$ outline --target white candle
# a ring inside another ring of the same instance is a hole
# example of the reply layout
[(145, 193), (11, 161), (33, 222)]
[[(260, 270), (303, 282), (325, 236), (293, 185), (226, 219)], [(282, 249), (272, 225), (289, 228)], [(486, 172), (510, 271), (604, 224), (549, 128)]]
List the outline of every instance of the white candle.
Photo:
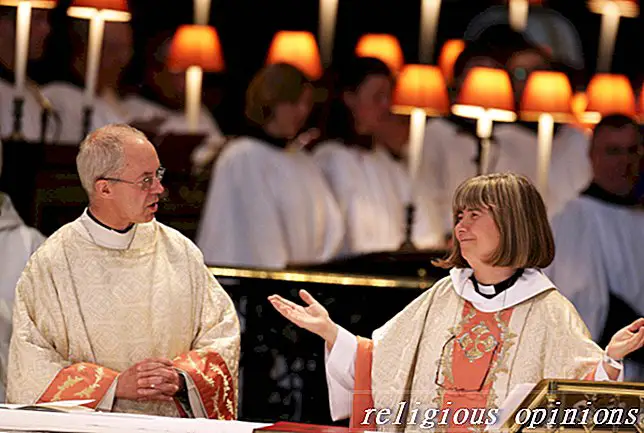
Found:
[(96, 91), (102, 44), (104, 32), (104, 16), (98, 11), (96, 11), (90, 21), (88, 48), (85, 83), (85, 106), (93, 106)]
[(189, 130), (192, 133), (196, 133), (198, 127), (201, 104), (201, 96), (203, 72), (200, 66), (190, 66), (186, 72), (186, 114)]
[(486, 110), (477, 120), (477, 134), (481, 141), (480, 170), (480, 174), (488, 174), (490, 168), (489, 168), (491, 145), (490, 137), (492, 132), (493, 122), (491, 117)]
[(194, 20), (195, 24), (202, 25), (208, 25), (210, 13), (211, 0), (194, 0)]
[(544, 113), (540, 115), (538, 123), (538, 148), (537, 171), (537, 187), (545, 202), (547, 200), (548, 184), (549, 169), (551, 157), (552, 144), (554, 127), (554, 120), (551, 114)]
[(411, 111), (410, 124), (409, 146), (408, 155), (408, 164), (410, 177), (413, 185), (417, 179), (417, 176), (420, 165), (420, 161), (422, 157), (426, 122), (426, 114), (423, 109), (415, 108)]
[(338, 6), (338, 0), (319, 0), (319, 35), (318, 33), (322, 61), (324, 66), (327, 67), (331, 64), (333, 49), (333, 45), (335, 34), (336, 19)]
[(597, 72), (610, 72), (613, 54), (620, 18), (620, 12), (618, 6), (612, 1), (605, 4), (602, 16), (600, 35), (600, 44), (598, 54)]
[(31, 1), (22, 1), (18, 4), (17, 13), (15, 48), (15, 91), (17, 97), (24, 97), (28, 52), (29, 38), (31, 18)]
[(441, 3), (441, 0), (422, 0), (421, 21), (421, 27), (419, 45), (419, 57), (420, 63), (427, 64), (431, 64), (432, 62), (434, 48)]
[(528, 21), (529, 7), (528, 0), (510, 0), (509, 5), (509, 21), (511, 26), (514, 30), (518, 32), (522, 32), (526, 29)]

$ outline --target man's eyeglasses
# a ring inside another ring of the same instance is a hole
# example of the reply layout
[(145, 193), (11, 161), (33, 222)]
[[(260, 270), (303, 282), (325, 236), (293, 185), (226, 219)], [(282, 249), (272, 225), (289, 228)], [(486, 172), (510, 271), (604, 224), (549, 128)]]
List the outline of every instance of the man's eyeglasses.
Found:
[(164, 167), (159, 167), (154, 175), (150, 176), (147, 176), (140, 181), (136, 182), (126, 180), (118, 178), (106, 177), (101, 177), (96, 180), (105, 180), (109, 181), (125, 183), (134, 185), (138, 185), (142, 191), (149, 191), (152, 187), (154, 183), (155, 177), (161, 183), (166, 170)]

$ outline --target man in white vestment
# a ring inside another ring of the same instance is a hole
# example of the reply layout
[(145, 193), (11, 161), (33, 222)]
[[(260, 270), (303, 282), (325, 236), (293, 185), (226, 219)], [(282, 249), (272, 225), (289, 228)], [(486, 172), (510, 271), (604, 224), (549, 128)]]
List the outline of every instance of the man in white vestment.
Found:
[(108, 125), (91, 133), (81, 144), (77, 162), (80, 179), (89, 196), (89, 206), (79, 218), (56, 231), (32, 257), (17, 286), (9, 362), (7, 396), (11, 403), (31, 403), (83, 399), (93, 400), (88, 406), (99, 410), (157, 415), (235, 419), (237, 403), (237, 375), (240, 346), (239, 322), (231, 300), (205, 266), (202, 254), (192, 242), (176, 231), (154, 220), (159, 198), (164, 191), (161, 181), (164, 171), (153, 146), (140, 131), (126, 125)]
[(24, 224), (14, 207), (8, 195), (0, 193), (0, 322), (0, 403), (4, 402), (5, 396), (6, 378), (9, 348), (12, 327), (11, 322), (12, 310), (16, 284), (31, 254), (38, 248), (45, 238), (39, 231)]
[[(4, 138), (11, 136), (14, 131), (14, 102), (15, 92), (14, 87), (16, 15), (16, 7), (0, 6), (0, 136)], [(32, 81), (27, 81), (22, 109), (21, 132), (22, 138), (31, 141), (41, 141), (43, 106), (48, 106), (37, 86)], [(32, 61), (40, 59), (44, 53), (46, 41), (50, 33), (49, 10), (37, 8), (37, 3), (32, 10), (30, 38), (28, 48), (28, 60)]]
[[(563, 210), (555, 216), (552, 223), (555, 237), (556, 253), (554, 263), (546, 270), (549, 276), (565, 296), (572, 301), (587, 325), (594, 340), (602, 345), (622, 323), (626, 323), (630, 318), (644, 314), (644, 268), (641, 261), (644, 256), (644, 209), (636, 198), (634, 191), (638, 176), (642, 151), (642, 139), (636, 122), (624, 115), (612, 115), (604, 118), (595, 128), (590, 153), (594, 176), (592, 182), (579, 197), (569, 202)], [(632, 380), (644, 380), (644, 359), (636, 356), (626, 367), (626, 378)]]

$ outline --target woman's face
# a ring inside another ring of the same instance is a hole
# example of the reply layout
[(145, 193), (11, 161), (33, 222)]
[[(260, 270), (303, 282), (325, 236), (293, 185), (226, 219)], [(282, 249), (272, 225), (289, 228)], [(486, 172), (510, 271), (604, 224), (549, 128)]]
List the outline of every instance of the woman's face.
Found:
[(488, 208), (466, 208), (457, 215), (457, 222), (454, 229), (454, 238), (458, 241), (462, 255), (472, 267), (477, 263), (486, 263), (491, 256), (497, 249), (500, 243), (500, 232)]
[(304, 126), (311, 112), (313, 104), (313, 92), (311, 86), (306, 86), (297, 101), (293, 102), (284, 102), (280, 103), (275, 106), (274, 113), (272, 121), (275, 125), (275, 130), (279, 131), (281, 136), (285, 138), (294, 138)]
[(370, 75), (360, 84), (355, 92), (346, 92), (344, 96), (345, 103), (352, 113), (354, 118), (356, 131), (360, 134), (372, 134), (377, 130), (381, 123), (385, 121), (390, 114), (392, 94), (392, 83), (388, 76), (381, 75)]

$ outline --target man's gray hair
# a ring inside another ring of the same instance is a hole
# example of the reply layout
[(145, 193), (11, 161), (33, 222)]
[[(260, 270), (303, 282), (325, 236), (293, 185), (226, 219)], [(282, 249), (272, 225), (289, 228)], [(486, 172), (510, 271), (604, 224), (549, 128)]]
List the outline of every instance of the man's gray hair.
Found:
[(93, 195), (95, 181), (102, 177), (117, 176), (124, 167), (125, 163), (124, 143), (127, 139), (140, 138), (147, 140), (146, 136), (141, 131), (126, 124), (109, 124), (93, 131), (81, 142), (79, 152), (76, 159), (77, 170), (83, 187), (91, 199)]

